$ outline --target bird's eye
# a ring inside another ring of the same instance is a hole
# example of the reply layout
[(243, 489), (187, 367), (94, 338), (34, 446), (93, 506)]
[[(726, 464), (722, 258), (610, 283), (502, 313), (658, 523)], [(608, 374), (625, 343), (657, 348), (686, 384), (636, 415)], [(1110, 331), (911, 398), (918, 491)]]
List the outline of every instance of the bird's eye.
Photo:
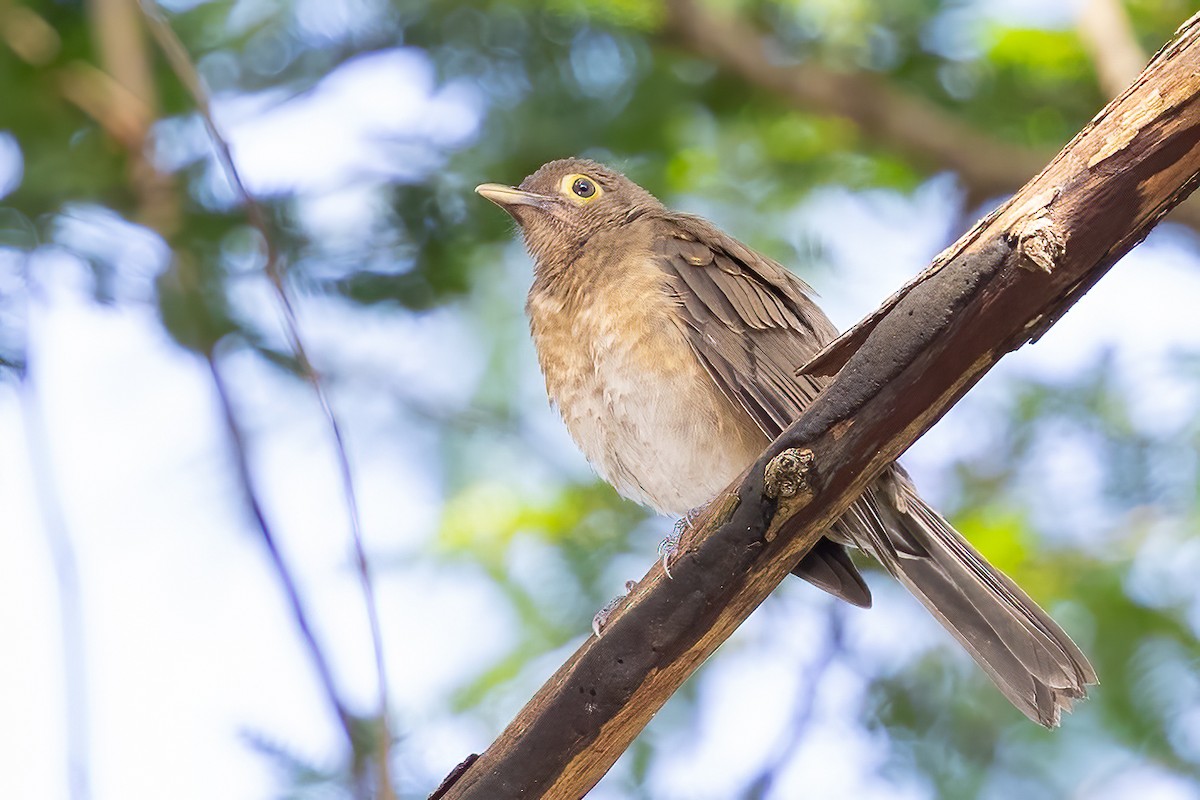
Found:
[(574, 194), (582, 198), (590, 198), (596, 193), (596, 185), (590, 180), (583, 177), (575, 179), (571, 187)]
[(578, 203), (590, 203), (599, 198), (603, 193), (603, 189), (597, 184), (595, 180), (583, 174), (576, 173), (564, 176), (560, 185), (560, 191)]

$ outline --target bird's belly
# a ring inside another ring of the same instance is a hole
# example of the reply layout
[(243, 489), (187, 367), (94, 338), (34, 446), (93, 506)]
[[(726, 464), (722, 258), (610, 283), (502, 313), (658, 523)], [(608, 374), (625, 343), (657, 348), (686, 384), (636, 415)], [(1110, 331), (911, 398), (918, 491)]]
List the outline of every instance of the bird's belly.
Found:
[[(762, 449), (745, 447), (743, 438), (715, 419), (710, 409), (699, 408), (667, 395), (636, 397), (629, 395), (618, 397), (623, 389), (619, 383), (581, 398), (572, 408), (572, 420), (567, 423), (575, 440), (598, 472), (624, 496), (647, 505), (663, 513), (680, 515), (709, 501), (749, 465)], [(653, 392), (652, 385), (630, 383), (633, 392)]]
[(720, 392), (673, 324), (644, 326), (639, 336), (631, 336), (627, 328), (618, 335), (591, 337), (591, 347), (574, 346), (581, 357), (544, 365), (550, 397), (559, 410), (572, 437), (599, 474), (626, 497), (652, 507), (661, 513), (682, 514), (711, 500), (758, 456), (768, 442), (750, 418)]

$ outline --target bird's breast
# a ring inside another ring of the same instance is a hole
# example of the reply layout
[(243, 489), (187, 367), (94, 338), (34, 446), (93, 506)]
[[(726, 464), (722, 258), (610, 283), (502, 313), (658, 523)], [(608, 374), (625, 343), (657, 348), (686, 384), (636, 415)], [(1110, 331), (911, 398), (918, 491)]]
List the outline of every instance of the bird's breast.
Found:
[(677, 303), (665, 274), (651, 263), (644, 269), (622, 269), (591, 283), (586, 292), (556, 291), (535, 285), (528, 302), (531, 329), (551, 401), (558, 409), (572, 437), (599, 474), (623, 495), (665, 513), (682, 514), (709, 501), (759, 455), (767, 440), (746, 414), (723, 395), (694, 354), (683, 331)]

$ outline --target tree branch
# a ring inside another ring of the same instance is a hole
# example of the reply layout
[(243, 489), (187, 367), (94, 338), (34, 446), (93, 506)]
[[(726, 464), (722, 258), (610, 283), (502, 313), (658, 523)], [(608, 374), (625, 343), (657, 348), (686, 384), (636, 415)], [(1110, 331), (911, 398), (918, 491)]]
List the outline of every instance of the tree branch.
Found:
[[(667, 0), (667, 28), (690, 50), (736, 74), (750, 84), (775, 93), (798, 108), (828, 114), (851, 122), (870, 139), (901, 152), (928, 169), (955, 171), (973, 204), (1015, 191), (1040, 170), (1053, 153), (1002, 142), (964, 122), (932, 102), (892, 86), (885, 79), (871, 73), (834, 71), (812, 63), (784, 63), (770, 55), (767, 36), (738, 18), (712, 10), (699, 0)], [(1200, 230), (1200, 204), (1187, 203), (1173, 214), (1172, 220)], [(1110, 94), (1118, 93), (1138, 74), (1145, 61), (1144, 56), (1133, 71)]]
[(62, 506), (55, 477), (50, 439), (35, 378), (26, 370), (20, 377), (17, 388), (29, 462), (30, 476), (53, 568), (57, 592), (63, 672), (67, 796), (72, 800), (89, 800), (92, 796), (92, 774), (89, 730), (90, 708), (86, 666), (88, 662), (84, 604), (82, 598), (78, 556)]
[(169, 240), (178, 229), (182, 212), (174, 178), (158, 170), (147, 156), (146, 147), (159, 104), (150, 58), (135, 0), (89, 0), (88, 7), (99, 70), (77, 60), (58, 72), (58, 84), (63, 96), (97, 120), (126, 149), (129, 182), (137, 197), (137, 220)]
[[(354, 564), (363, 595), (371, 633), (378, 688), (378, 713), (366, 720), (351, 714), (334, 683), (327, 655), (317, 642), (292, 575), (278, 549), (274, 535), (262, 512), (250, 477), (244, 443), (214, 352), (209, 348), (205, 354), (226, 421), (242, 486), (323, 688), (347, 738), (358, 795), (395, 798), (390, 772), (392, 737), (388, 721), (389, 705), (381, 629), (371, 574), (366, 556), (355, 490), (342, 431), (320, 379), (307, 354), (284, 279), (282, 266), (263, 210), (242, 182), (226, 140), (221, 136), (210, 111), (207, 92), (186, 50), (152, 0), (144, 0), (139, 16), (138, 0), (89, 0), (100, 69), (77, 61), (58, 71), (58, 89), (70, 101), (94, 118), (126, 151), (130, 162), (129, 179), (139, 198), (139, 220), (169, 242), (178, 230), (180, 209), (174, 178), (158, 171), (144, 152), (157, 109), (157, 97), (140, 19), (144, 18), (173, 71), (194, 99), (211, 136), (220, 161), (244, 205), (248, 221), (262, 239), (266, 255), (265, 271), (281, 305), (285, 330), (303, 376), (311, 383), (330, 430), (349, 518)], [(0, 39), (15, 19), (5, 4), (0, 7)], [(192, 266), (187, 253), (175, 252), (175, 267), (190, 273)], [(363, 779), (368, 757), (374, 765), (374, 786)], [(39, 16), (17, 18), (26, 30)], [(44, 58), (43, 48), (21, 57)]]
[(751, 84), (779, 95), (798, 107), (837, 116), (851, 122), (870, 138), (889, 145), (929, 168), (954, 170), (975, 201), (1012, 192), (1044, 165), (1050, 154), (1004, 143), (978, 131), (924, 98), (901, 91), (873, 73), (832, 71), (814, 63), (788, 64), (772, 58), (766, 45), (767, 37), (736, 17), (715, 12), (698, 0), (667, 0), (668, 27), (687, 48), (725, 67)]
[[(238, 421), (230, 391), (220, 367), (217, 353), (210, 351), (205, 356), (221, 410), (222, 417), (231, 447), (237, 480), (268, 553), (274, 571), (282, 584), (293, 619), (299, 629), (325, 695), (342, 728), (352, 752), (358, 752), (357, 718), (350, 711), (337, 689), (329, 660), (316, 638), (312, 623), (301, 599), (301, 593), (291, 569), (287, 565), (278, 544), (278, 539), (266, 517), (253, 478), (245, 439)], [(359, 796), (367, 797), (363, 790)]]
[(658, 564), (635, 586), (600, 639), (591, 638), (555, 673), (482, 756), (458, 769), (433, 797), (459, 800), (504, 797), (580, 797), (593, 787), (669, 696), (775, 587), (836, 518), (893, 461), (1003, 356), (1045, 330), (1194, 187), (1200, 166), (1200, 14), (1185, 24), (1133, 85), (1101, 112), (1034, 180), (940, 256), (931, 267), (815, 361), (822, 370), (842, 369), (822, 394), (701, 517), (666, 580)]

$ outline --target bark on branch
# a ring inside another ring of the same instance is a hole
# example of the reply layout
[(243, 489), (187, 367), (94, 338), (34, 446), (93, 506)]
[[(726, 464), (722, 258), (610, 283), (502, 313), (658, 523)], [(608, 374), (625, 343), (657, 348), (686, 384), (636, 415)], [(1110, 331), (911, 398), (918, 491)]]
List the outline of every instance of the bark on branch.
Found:
[(1196, 16), (1154, 58), (1136, 82), (1091, 122), (1034, 180), (937, 258), (932, 266), (814, 360), (810, 369), (839, 373), (823, 394), (705, 514), (667, 579), (657, 565), (635, 587), (599, 639), (591, 638), (557, 671), (483, 755), (459, 769), (434, 796), (441, 798), (570, 798), (583, 796), (600, 778), (669, 696), (777, 585), (822, 532), (882, 470), (927, 429), (1003, 355), (1042, 333), (1193, 188), (1200, 166), (1200, 15)]

